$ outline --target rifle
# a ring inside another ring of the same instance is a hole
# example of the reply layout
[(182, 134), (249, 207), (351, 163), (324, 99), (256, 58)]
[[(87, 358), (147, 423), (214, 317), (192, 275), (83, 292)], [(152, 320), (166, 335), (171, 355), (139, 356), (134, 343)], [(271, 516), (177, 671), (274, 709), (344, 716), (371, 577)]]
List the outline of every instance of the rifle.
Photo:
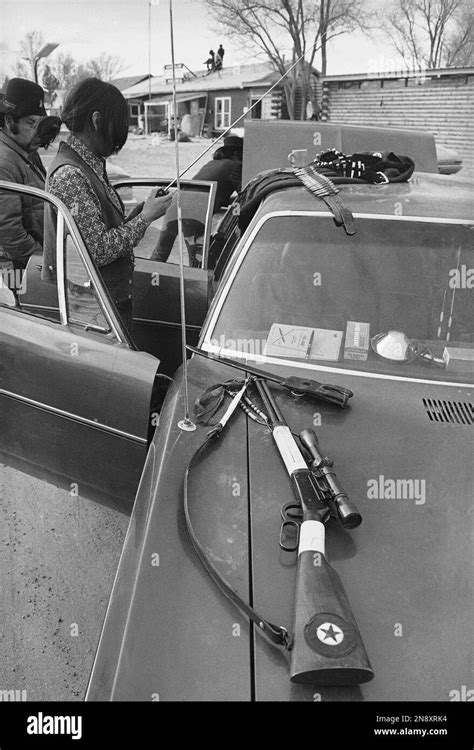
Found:
[(265, 381), (256, 378), (255, 384), (268, 414), (273, 437), (290, 478), (296, 500), (302, 509), (302, 521), (299, 536), (294, 622), (290, 672), (291, 681), (301, 683), (338, 685), (363, 683), (373, 678), (373, 672), (356, 621), (339, 577), (325, 557), (325, 525), (331, 514), (330, 504), (344, 527), (353, 528), (359, 525), (362, 519), (355, 505), (340, 486), (332, 469), (332, 462), (320, 455), (318, 440), (313, 430), (303, 430), (299, 438), (313, 457), (312, 469), (308, 468), (304, 457)]
[[(243, 381), (231, 381), (225, 384), (233, 398), (223, 417), (208, 433), (205, 440), (192, 457), (185, 473), (184, 494), (184, 508), (187, 527), (196, 552), (210, 575), (226, 596), (253, 621), (274, 645), (283, 646), (291, 653), (290, 678), (293, 682), (320, 685), (352, 685), (369, 681), (374, 675), (356, 621), (339, 577), (327, 560), (325, 554), (325, 524), (331, 515), (336, 516), (345, 528), (354, 528), (360, 524), (362, 518), (356, 507), (339, 484), (329, 459), (322, 457), (316, 435), (313, 430), (303, 430), (299, 439), (311, 457), (310, 469), (264, 378), (248, 375), (240, 390), (236, 391)], [(204, 550), (192, 527), (188, 499), (188, 481), (191, 470), (202, 457), (208, 445), (221, 434), (223, 428), (239, 404), (252, 419), (261, 420), (269, 427), (291, 481), (297, 505), (288, 502), (282, 509), (302, 509), (302, 522), (300, 527), (294, 520), (295, 514), (284, 515), (284, 524), (298, 525), (299, 537), (293, 638), (289, 637), (287, 629), (269, 622), (242, 598), (224, 579)], [(249, 383), (255, 384), (267, 414), (259, 409), (245, 394)]]

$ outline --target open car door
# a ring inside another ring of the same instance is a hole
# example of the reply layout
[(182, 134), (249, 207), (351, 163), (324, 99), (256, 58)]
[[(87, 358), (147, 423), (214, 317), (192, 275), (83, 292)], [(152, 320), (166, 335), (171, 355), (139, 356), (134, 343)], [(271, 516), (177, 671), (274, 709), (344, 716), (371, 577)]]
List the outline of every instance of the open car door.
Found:
[[(172, 376), (182, 360), (181, 352), (180, 273), (180, 259), (176, 203), (176, 187), (170, 187), (173, 201), (166, 215), (151, 224), (139, 244), (135, 247), (134, 300), (134, 324), (133, 337), (138, 347), (159, 357), (161, 362), (160, 371)], [(184, 292), (186, 308), (186, 325), (187, 343), (195, 345), (210, 303), (213, 273), (207, 269), (209, 247), (216, 190), (216, 182), (181, 180), (181, 193), (180, 198), (184, 240)], [(168, 186), (172, 179), (132, 178), (113, 183), (129, 212), (146, 199), (152, 189)]]
[[(49, 304), (24, 306), (23, 298), (28, 296), (28, 275), (24, 276), (21, 284), (13, 269), (0, 269), (0, 459), (55, 483), (68, 486), (78, 494), (90, 494), (119, 505), (133, 502), (146, 453), (152, 394), (159, 361), (149, 354), (138, 351), (128, 335), (94, 265), (89, 256), (72, 217), (61, 201), (41, 190), (0, 181), (0, 200), (14, 208), (26, 194), (31, 201), (53, 206), (53, 235), (56, 246), (57, 282), (51, 285), (36, 276), (34, 281), (48, 289), (43, 298)], [(10, 227), (5, 223), (0, 228), (0, 246), (8, 247)], [(30, 258), (30, 264), (40, 268), (42, 256)], [(16, 286), (16, 296), (10, 288)]]

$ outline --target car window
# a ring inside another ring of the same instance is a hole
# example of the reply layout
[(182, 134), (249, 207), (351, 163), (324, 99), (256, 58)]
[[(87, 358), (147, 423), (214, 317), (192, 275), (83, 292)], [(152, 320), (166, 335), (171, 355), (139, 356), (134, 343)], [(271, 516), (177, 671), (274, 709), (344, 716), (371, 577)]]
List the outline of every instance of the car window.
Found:
[[(211, 221), (212, 217), (210, 213), (210, 187), (205, 185), (184, 183), (181, 187), (181, 196), (180, 201), (184, 240), (184, 264), (196, 267), (202, 266), (203, 255), (206, 227)], [(150, 224), (144, 236), (134, 249), (135, 257), (178, 264), (180, 260), (180, 255), (177, 225), (177, 192), (175, 187), (171, 187), (170, 191), (173, 196), (173, 200), (165, 216), (158, 219)], [(124, 185), (117, 188), (128, 215), (130, 211), (138, 210), (139, 204), (146, 200), (153, 188), (151, 185), (139, 186)]]
[[(65, 322), (111, 336), (111, 330), (100, 303), (98, 292), (95, 288), (77, 245), (57, 207), (44, 196), (12, 189), (0, 188), (0, 305), (14, 307), (18, 311), (60, 324)], [(58, 287), (63, 279), (56, 266), (57, 233), (60, 220), (64, 265), (64, 295), (58, 295)], [(60, 304), (60, 296), (64, 297), (64, 302)], [(35, 252), (29, 253), (31, 247)]]
[(238, 268), (237, 263), (225, 286), (225, 292), (219, 300), (205, 341), (207, 348), (222, 349), (240, 356), (256, 355), (283, 364), (297, 363), (307, 368), (323, 366), (428, 379), (463, 382), (472, 377), (474, 350), (474, 262), (472, 244), (474, 228), (470, 224), (397, 219), (357, 219), (357, 233), (351, 238), (328, 217), (306, 215), (270, 217), (260, 228)]
[(110, 328), (105, 318), (99, 303), (89, 274), (71, 236), (67, 234), (65, 245), (65, 297), (68, 322), (92, 330), (98, 330), (105, 333), (110, 333)]
[[(37, 195), (21, 193), (12, 189), (0, 188), (0, 290), (0, 303), (39, 317), (59, 321), (58, 309), (59, 305), (56, 284), (47, 284), (42, 280), (43, 258), (43, 246), (48, 242), (54, 254), (56, 245), (56, 229), (57, 219), (55, 211), (46, 199)], [(47, 233), (45, 218), (48, 213)]]

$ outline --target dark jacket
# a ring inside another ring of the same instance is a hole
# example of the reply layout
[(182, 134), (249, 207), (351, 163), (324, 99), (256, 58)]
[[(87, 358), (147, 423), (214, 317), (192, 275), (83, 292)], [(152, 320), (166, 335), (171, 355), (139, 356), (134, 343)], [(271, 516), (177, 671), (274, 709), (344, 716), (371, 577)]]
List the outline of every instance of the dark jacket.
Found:
[[(43, 201), (30, 195), (21, 195), (1, 191), (0, 196), (0, 257), (11, 259), (18, 268), (25, 268), (29, 258), (33, 253), (42, 251), (43, 235)], [(46, 174), (38, 153), (29, 154), (4, 132), (0, 132), (0, 179), (7, 181), (44, 189)]]
[[(118, 209), (107, 193), (105, 187), (92, 168), (82, 160), (79, 154), (65, 142), (61, 142), (57, 154), (49, 168), (47, 184), (53, 173), (64, 165), (69, 165), (79, 168), (87, 177), (101, 205), (102, 219), (108, 230), (124, 224), (124, 211)], [(119, 310), (130, 301), (133, 278), (133, 258), (122, 257), (98, 269), (114, 301)], [(46, 236), (42, 278), (47, 281), (55, 280), (55, 250), (54, 233), (50, 236), (51, 225), (48, 220), (46, 228)]]
[(241, 187), (242, 162), (226, 158), (221, 159), (214, 159), (205, 164), (193, 177), (194, 180), (217, 181), (217, 189), (214, 210), (216, 211), (220, 208), (229, 204), (230, 197), (234, 191), (240, 191)]

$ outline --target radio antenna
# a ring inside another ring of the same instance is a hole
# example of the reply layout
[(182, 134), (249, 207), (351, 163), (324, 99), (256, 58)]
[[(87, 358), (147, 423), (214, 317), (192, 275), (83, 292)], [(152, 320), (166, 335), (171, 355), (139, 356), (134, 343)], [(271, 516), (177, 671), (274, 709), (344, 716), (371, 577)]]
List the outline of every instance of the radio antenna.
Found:
[[(188, 166), (184, 168), (182, 172), (166, 186), (167, 190), (171, 187), (208, 152), (235, 127), (237, 123), (244, 119), (252, 109), (262, 102), (264, 98), (276, 88), (300, 62), (305, 56), (318, 42), (316, 41), (301, 55), (295, 61), (282, 76), (263, 93), (261, 97), (254, 102), (246, 111), (232, 122), (231, 125), (216, 137)], [(173, 69), (173, 86), (174, 84), (174, 67)]]
[(178, 229), (180, 264), (180, 296), (181, 330), (182, 359), (184, 390), (184, 418), (178, 422), (179, 428), (185, 431), (192, 431), (196, 429), (196, 425), (190, 420), (189, 413), (188, 380), (187, 373), (186, 338), (185, 292), (184, 287), (184, 240), (182, 223), (181, 202), (179, 159), (178, 126), (178, 118), (175, 69), (174, 34), (173, 23), (173, 13), (172, 0), (169, 0), (170, 33), (171, 41), (172, 80), (173, 96), (173, 123), (175, 146), (176, 179), (167, 187), (169, 187), (176, 182), (177, 219)]

